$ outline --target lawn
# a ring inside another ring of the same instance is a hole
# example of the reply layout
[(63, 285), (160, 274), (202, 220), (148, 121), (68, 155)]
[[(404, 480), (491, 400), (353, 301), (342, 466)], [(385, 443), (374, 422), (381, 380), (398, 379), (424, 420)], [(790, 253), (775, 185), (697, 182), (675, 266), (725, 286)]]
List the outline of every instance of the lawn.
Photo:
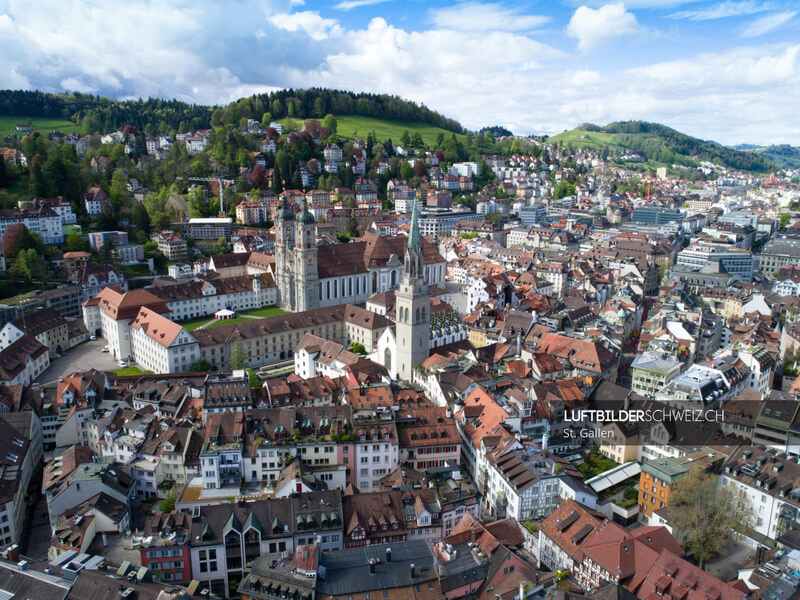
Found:
[(180, 324), (188, 331), (194, 331), (204, 324), (211, 322), (205, 329), (222, 326), (222, 325), (245, 322), (255, 320), (247, 316), (266, 318), (286, 314), (290, 314), (276, 306), (269, 306), (261, 308), (238, 312), (236, 318), (225, 320), (216, 320), (211, 316), (201, 318)]
[(30, 123), (33, 131), (38, 131), (44, 135), (52, 131), (59, 131), (65, 133), (83, 133), (83, 129), (80, 125), (64, 120), (52, 118), (47, 118), (16, 116), (0, 116), (0, 136), (4, 136), (16, 133), (16, 124)]
[(197, 329), (205, 323), (211, 323), (207, 326), (202, 329), (208, 329), (236, 323), (240, 323), (255, 320), (246, 317), (238, 316), (231, 319), (221, 320), (214, 319), (213, 316), (209, 318), (207, 317), (194, 321), (180, 324), (188, 331), (193, 331)]
[(291, 314), (288, 312), (283, 310), (276, 306), (269, 306), (261, 308), (243, 311), (238, 314), (245, 315), (262, 317), (266, 318), (286, 314)]
[[(452, 132), (425, 123), (392, 121), (356, 115), (336, 116), (337, 124), (337, 132), (340, 137), (350, 139), (358, 137), (366, 139), (370, 131), (374, 131), (377, 138), (381, 141), (391, 138), (394, 144), (399, 144), (404, 131), (408, 130), (410, 137), (418, 131), (426, 145), (434, 146), (439, 132), (447, 137), (451, 136)], [(286, 127), (290, 125), (298, 129), (302, 127), (302, 119), (281, 119), (280, 121)], [(458, 138), (463, 141), (465, 136), (457, 134)]]
[(214, 319), (213, 317), (207, 318), (209, 317), (204, 317), (197, 320), (186, 322), (181, 322), (180, 325), (185, 329), (190, 332), (195, 330), (202, 325)]
[(143, 375), (152, 374), (152, 371), (143, 370), (136, 366), (130, 366), (112, 371), (114, 373), (121, 376), (126, 376)]

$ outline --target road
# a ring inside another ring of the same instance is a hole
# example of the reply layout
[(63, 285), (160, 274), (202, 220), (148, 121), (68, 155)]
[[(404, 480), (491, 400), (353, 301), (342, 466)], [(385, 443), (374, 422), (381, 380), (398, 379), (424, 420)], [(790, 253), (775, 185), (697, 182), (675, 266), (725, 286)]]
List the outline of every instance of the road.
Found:
[(104, 353), (100, 350), (107, 344), (104, 339), (99, 338), (95, 341), (87, 341), (71, 349), (60, 358), (51, 359), (51, 364), (35, 381), (44, 385), (57, 382), (59, 378), (78, 372), (87, 371), (94, 368), (103, 371), (118, 369), (117, 361), (113, 359), (110, 353)]

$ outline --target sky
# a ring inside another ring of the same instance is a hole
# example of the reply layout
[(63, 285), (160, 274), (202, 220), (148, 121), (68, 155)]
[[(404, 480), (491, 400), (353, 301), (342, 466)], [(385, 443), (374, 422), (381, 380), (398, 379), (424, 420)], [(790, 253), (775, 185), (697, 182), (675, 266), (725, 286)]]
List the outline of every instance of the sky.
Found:
[(515, 0), (508, 2), (409, 0), (171, 0), (111, 0), (104, 2), (84, 0), (0, 0), (0, 89), (37, 89), (50, 92), (81, 91), (116, 98), (160, 97), (220, 105), (253, 93), (285, 88), (321, 87), (394, 94), (423, 104), (476, 130), (485, 125), (502, 125), (517, 134), (554, 134), (587, 121), (598, 124), (633, 119), (661, 122), (686, 133), (725, 144), (800, 143), (800, 3), (796, 0), (631, 0), (625, 3), (602, 0)]

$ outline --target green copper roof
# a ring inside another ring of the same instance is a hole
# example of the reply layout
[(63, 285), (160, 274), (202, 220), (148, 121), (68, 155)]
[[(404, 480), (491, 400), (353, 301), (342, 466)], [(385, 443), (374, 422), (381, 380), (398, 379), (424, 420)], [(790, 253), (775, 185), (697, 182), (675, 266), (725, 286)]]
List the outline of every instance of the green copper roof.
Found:
[(420, 234), (418, 220), (418, 212), (417, 207), (420, 201), (415, 201), (413, 205), (411, 225), (409, 234), (408, 247), (410, 249), (415, 249), (419, 248), (421, 244), (420, 239)]

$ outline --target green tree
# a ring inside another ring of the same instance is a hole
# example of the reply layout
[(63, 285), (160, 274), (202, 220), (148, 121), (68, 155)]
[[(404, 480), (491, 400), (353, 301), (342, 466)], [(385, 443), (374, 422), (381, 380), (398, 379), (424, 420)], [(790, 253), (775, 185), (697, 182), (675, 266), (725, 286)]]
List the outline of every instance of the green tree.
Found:
[(409, 147), (411, 140), (410, 134), (409, 134), (408, 130), (404, 130), (404, 131), (401, 137), (401, 145), (405, 148), (407, 149)]
[(46, 274), (46, 268), (43, 260), (41, 256), (34, 248), (26, 250), (20, 250), (11, 269), (12, 274), (18, 277), (23, 277), (28, 281), (44, 279)]
[(188, 366), (188, 371), (193, 372), (208, 372), (214, 370), (212, 364), (208, 360), (204, 359), (200, 359), (195, 361)]
[(234, 343), (231, 348), (230, 366), (232, 370), (237, 370), (244, 369), (246, 366), (247, 356), (242, 347), (241, 342), (237, 340)]
[(792, 216), (788, 213), (784, 213), (780, 215), (780, 228), (782, 229), (786, 227), (789, 223)]
[(324, 118), (322, 122), (323, 127), (325, 127), (331, 130), (332, 134), (336, 134), (338, 125), (337, 119), (331, 114), (327, 114)]
[(106, 239), (98, 252), (97, 261), (101, 264), (109, 265), (113, 264), (113, 246), (110, 240)]
[(151, 223), (149, 215), (146, 209), (142, 203), (136, 202), (131, 212), (131, 223), (134, 225), (136, 233), (142, 233), (146, 236), (150, 231), (151, 227)]
[(351, 216), (348, 232), (347, 232), (350, 238), (354, 238), (358, 237), (359, 233), (359, 226), (357, 221), (355, 217)]
[(172, 512), (175, 508), (176, 500), (176, 496), (174, 493), (170, 493), (169, 495), (161, 499), (158, 504), (158, 510), (164, 513), (168, 513)]
[(193, 189), (189, 192), (187, 205), (188, 204), (191, 217), (196, 218), (207, 217), (211, 213), (209, 201), (202, 189), (198, 187)]
[(30, 162), (29, 181), (30, 192), (37, 197), (47, 196), (47, 184), (43, 172), (43, 166), (44, 160), (42, 156), (34, 156)]
[(118, 169), (112, 174), (111, 186), (109, 194), (110, 200), (115, 212), (119, 211), (121, 208), (129, 206), (132, 197), (128, 185), (128, 181), (125, 174), (122, 170)]
[(87, 248), (87, 243), (80, 234), (76, 230), (72, 230), (67, 237), (65, 244), (65, 249), (70, 252), (76, 252), (85, 251)]
[(261, 125), (263, 129), (267, 129), (272, 121), (272, 117), (271, 113), (267, 112), (264, 112), (261, 119)]
[(217, 242), (215, 249), (216, 254), (227, 254), (229, 246), (228, 242), (224, 237), (220, 237)]
[(414, 170), (412, 166), (408, 162), (404, 160), (401, 164), (400, 169), (400, 178), (407, 181), (411, 180), (414, 176)]
[(691, 552), (698, 561), (701, 569), (710, 560), (723, 553), (735, 535), (736, 530), (740, 531), (752, 526), (753, 507), (745, 494), (733, 486), (720, 485), (719, 476), (705, 471), (700, 466), (694, 466), (674, 484), (670, 494), (670, 518), (676, 538), (683, 548)]
[(348, 347), (351, 352), (364, 356), (366, 356), (367, 352), (365, 347), (363, 344), (356, 342), (352, 342)]

